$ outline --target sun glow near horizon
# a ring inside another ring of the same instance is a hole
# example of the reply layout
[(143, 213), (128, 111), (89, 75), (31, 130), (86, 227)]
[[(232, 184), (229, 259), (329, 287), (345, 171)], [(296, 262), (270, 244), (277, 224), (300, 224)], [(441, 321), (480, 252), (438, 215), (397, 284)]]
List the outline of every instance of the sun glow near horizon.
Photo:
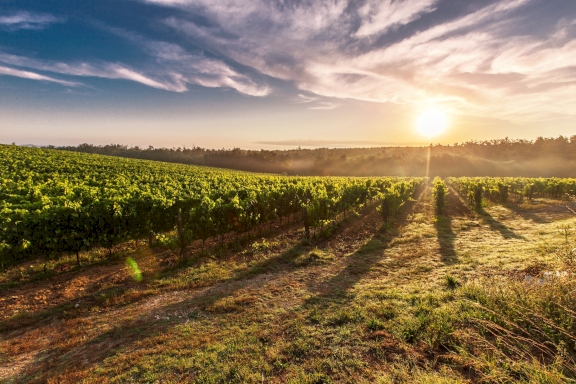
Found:
[(445, 132), (448, 126), (449, 121), (448, 116), (443, 110), (437, 107), (428, 107), (421, 112), (417, 119), (416, 124), (417, 131), (420, 135), (424, 136), (429, 139), (437, 136)]

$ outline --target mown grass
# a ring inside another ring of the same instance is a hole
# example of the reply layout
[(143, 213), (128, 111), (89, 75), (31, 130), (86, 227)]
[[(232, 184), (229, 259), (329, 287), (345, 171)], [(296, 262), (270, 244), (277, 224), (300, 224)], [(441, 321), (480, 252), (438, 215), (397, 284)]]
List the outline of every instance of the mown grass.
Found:
[[(358, 235), (357, 246), (349, 253), (339, 250), (337, 239), (321, 238), (308, 242), (297, 239), (255, 239), (231, 258), (209, 252), (147, 274), (137, 290), (110, 287), (94, 296), (89, 310), (65, 307), (74, 314), (65, 318), (41, 317), (48, 327), (75, 329), (67, 343), (56, 341), (36, 355), (17, 380), (35, 382), (166, 382), (239, 383), (285, 382), (292, 383), (441, 383), (484, 382), (562, 383), (574, 381), (576, 308), (573, 268), (561, 254), (568, 249), (561, 229), (576, 223), (574, 219), (562, 216), (546, 222), (529, 221), (507, 207), (486, 207), (491, 218), (519, 236), (505, 236), (498, 225), (484, 221), (482, 212), (464, 216), (450, 211), (450, 200), (445, 215), (437, 218), (430, 194), (423, 197), (418, 208), (395, 226)], [(4, 333), (0, 351), (0, 364), (7, 364), (18, 345)], [(177, 295), (164, 302), (153, 301), (172, 289)], [(544, 277), (545, 271), (564, 271), (559, 277)], [(31, 313), (30, 326), (39, 327)], [(145, 306), (151, 299), (156, 306)]]

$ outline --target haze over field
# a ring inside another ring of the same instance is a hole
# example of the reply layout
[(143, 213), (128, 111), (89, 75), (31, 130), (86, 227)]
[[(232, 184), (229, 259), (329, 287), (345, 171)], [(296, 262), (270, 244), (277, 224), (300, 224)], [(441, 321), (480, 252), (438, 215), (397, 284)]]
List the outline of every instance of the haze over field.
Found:
[(207, 149), (199, 147), (187, 148), (144, 148), (115, 145), (96, 146), (87, 144), (58, 148), (70, 151), (188, 164), (202, 165), (256, 172), (279, 173), (290, 175), (339, 176), (425, 176), (428, 170), (430, 176), (516, 176), (539, 177), (576, 177), (576, 134), (570, 138), (563, 137), (553, 138), (539, 138), (534, 141), (518, 140), (500, 140), (467, 142), (454, 145), (435, 145), (431, 147), (383, 147), (361, 148), (329, 148), (278, 150)]
[(567, 0), (457, 1), (444, 0), (328, 1), (139, 0), (84, 2), (69, 1), (49, 2), (24, 0), (0, 2), (0, 142), (46, 145), (104, 144), (114, 142), (131, 145), (267, 148), (405, 145), (447, 143), (508, 137), (529, 139), (574, 134), (576, 91), (576, 2)]

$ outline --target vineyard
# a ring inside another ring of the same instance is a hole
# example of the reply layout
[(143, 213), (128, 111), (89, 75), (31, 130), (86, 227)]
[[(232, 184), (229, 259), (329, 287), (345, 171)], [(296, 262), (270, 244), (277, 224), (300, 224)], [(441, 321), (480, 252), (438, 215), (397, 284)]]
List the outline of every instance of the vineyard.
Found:
[(148, 239), (151, 244), (157, 235), (177, 229), (179, 245), (182, 251), (188, 244), (231, 233), (242, 234), (278, 220), (301, 220), (309, 237), (311, 228), (322, 228), (334, 223), (339, 217), (370, 202), (380, 201), (383, 219), (387, 221), (395, 216), (404, 202), (415, 194), (422, 184), (422, 179), (289, 177), (261, 175), (192, 166), (171, 164), (74, 153), (44, 149), (31, 149), (12, 146), (0, 146), (0, 262), (4, 265), (40, 256), (54, 258), (65, 253), (77, 253), (96, 247), (109, 248), (124, 241), (136, 239)]
[(448, 184), (452, 186), (461, 195), (467, 198), (470, 205), (475, 208), (481, 208), (483, 199), (487, 199), (494, 203), (500, 204), (504, 204), (512, 200), (517, 203), (521, 202), (525, 199), (530, 201), (537, 197), (540, 198), (565, 199), (576, 194), (576, 179), (564, 178), (550, 178), (546, 179), (542, 178), (516, 178), (510, 177), (500, 178), (478, 177), (463, 177), (459, 178), (448, 178)]
[[(311, 229), (321, 229), (335, 223), (341, 215), (376, 201), (385, 223), (394, 218), (403, 204), (423, 187), (423, 179), (384, 177), (373, 178), (305, 177), (272, 176), (201, 167), (66, 152), (48, 149), (34, 149), (11, 146), (0, 146), (0, 264), (6, 265), (36, 257), (56, 258), (65, 253), (77, 253), (97, 247), (110, 248), (126, 240), (147, 239), (151, 245), (158, 235), (176, 230), (181, 251), (189, 244), (234, 233), (240, 235), (280, 220), (301, 221), (309, 238)], [(538, 197), (560, 198), (576, 194), (576, 179), (494, 178), (448, 178), (447, 183), (478, 210), (486, 199), (499, 204)], [(440, 190), (438, 183), (434, 189), (442, 194), (436, 198), (443, 199), (447, 191)]]
[(273, 382), (310, 383), (350, 382), (359, 383), (563, 383), (576, 381), (576, 280), (576, 179), (536, 178), (493, 178), (307, 177), (270, 175), (43, 149), (0, 146), (0, 364), (0, 382), (165, 382), (250, 383)]

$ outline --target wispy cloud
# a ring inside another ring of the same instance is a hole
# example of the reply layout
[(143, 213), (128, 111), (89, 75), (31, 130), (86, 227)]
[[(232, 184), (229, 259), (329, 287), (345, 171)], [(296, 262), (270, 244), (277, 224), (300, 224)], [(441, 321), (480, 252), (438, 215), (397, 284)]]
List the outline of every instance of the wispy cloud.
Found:
[(313, 110), (331, 110), (337, 108), (338, 104), (331, 101), (323, 100), (322, 101), (322, 97), (305, 94), (302, 93), (297, 95), (296, 103), (301, 104), (308, 104), (308, 109)]
[(66, 81), (43, 75), (33, 72), (20, 70), (8, 67), (0, 66), (0, 75), (4, 75), (18, 77), (32, 80), (52, 82), (68, 86), (76, 86), (81, 84), (74, 82)]
[[(195, 23), (190, 18), (168, 17), (165, 23), (197, 44), (230, 59), (270, 76), (294, 82), (299, 89), (319, 96), (385, 102), (417, 104), (433, 102), (440, 103), (457, 113), (492, 114), (497, 117), (511, 120), (541, 118), (551, 114), (567, 114), (567, 105), (576, 103), (574, 72), (568, 69), (576, 65), (576, 29), (573, 18), (563, 21), (547, 34), (528, 34), (515, 32), (527, 21), (520, 17), (521, 11), (536, 0), (495, 0), (483, 5), (470, 4), (459, 12), (438, 14), (442, 6), (451, 2), (436, 0), (382, 0), (315, 2), (271, 2), (256, 0), (249, 3), (231, 0), (145, 0), (149, 2), (174, 7), (202, 17), (209, 22)], [(413, 24), (431, 14), (435, 15), (419, 25)], [(399, 27), (405, 27), (402, 33), (396, 33)]]
[(299, 103), (309, 103), (318, 100), (318, 97), (308, 95), (304, 94), (298, 94), (298, 98), (296, 102)]
[(50, 14), (39, 14), (22, 11), (10, 15), (0, 16), (0, 26), (10, 30), (29, 29), (43, 29), (51, 24), (65, 21)]
[(154, 88), (174, 92), (184, 92), (188, 90), (188, 84), (196, 84), (208, 87), (230, 87), (244, 94), (254, 96), (264, 96), (270, 93), (270, 88), (256, 84), (248, 77), (238, 73), (228, 66), (220, 61), (206, 58), (200, 55), (192, 55), (187, 53), (177, 45), (168, 43), (143, 41), (146, 46), (159, 65), (149, 65), (146, 70), (140, 71), (121, 63), (97, 62), (92, 63), (82, 62), (75, 62), (69, 63), (49, 61), (8, 54), (0, 52), (0, 61), (12, 65), (71, 76), (130, 80)]
[(271, 91), (271, 88), (265, 85), (260, 85), (255, 82), (249, 77), (240, 73), (222, 61), (214, 58), (208, 58), (201, 54), (195, 54), (187, 52), (180, 46), (176, 44), (163, 41), (149, 40), (133, 34), (121, 34), (126, 38), (137, 43), (147, 51), (160, 65), (160, 69), (175, 74), (177, 73), (181, 83), (197, 84), (202, 86), (211, 88), (228, 87), (236, 90), (242, 94), (259, 97), (268, 95)]
[(405, 25), (419, 18), (421, 14), (430, 12), (435, 9), (434, 5), (438, 0), (405, 0), (401, 1), (383, 0), (372, 0), (367, 2), (357, 10), (362, 19), (362, 24), (353, 36), (360, 37), (370, 36), (379, 33), (384, 33), (393, 28), (398, 26)]
[(182, 92), (186, 90), (185, 84), (181, 80), (177, 74), (170, 74), (164, 79), (154, 79), (128, 67), (121, 64), (101, 62), (102, 63), (89, 63), (81, 62), (71, 63), (55, 62), (8, 54), (0, 52), (0, 61), (12, 65), (71, 76), (84, 77), (94, 77), (112, 79), (122, 79), (137, 82), (154, 88), (177, 92)]
[(309, 107), (309, 109), (314, 110), (331, 110), (336, 108), (337, 106), (337, 104), (336, 103), (324, 101), (325, 102), (320, 102), (313, 106)]
[[(128, 80), (154, 88), (174, 92), (186, 92), (190, 83), (212, 88), (223, 87), (233, 88), (242, 94), (259, 97), (268, 95), (272, 90), (266, 84), (258, 84), (248, 76), (239, 72), (220, 60), (206, 57), (202, 54), (186, 52), (180, 45), (163, 41), (148, 39), (137, 34), (120, 28), (114, 28), (95, 22), (94, 26), (114, 34), (136, 45), (149, 55), (150, 59), (136, 66), (120, 62), (110, 62), (95, 60), (90, 61), (78, 60), (67, 62), (51, 60), (44, 60), (18, 55), (10, 54), (0, 51), (0, 63), (3, 63), (28, 69), (56, 73), (70, 76)], [(0, 26), (4, 25), (14, 29), (40, 29), (51, 23), (63, 21), (51, 15), (43, 14), (33, 14), (26, 12), (20, 12), (12, 15), (0, 17)], [(14, 73), (33, 73), (25, 70), (14, 70)], [(54, 81), (63, 84), (72, 82), (60, 81)]]

